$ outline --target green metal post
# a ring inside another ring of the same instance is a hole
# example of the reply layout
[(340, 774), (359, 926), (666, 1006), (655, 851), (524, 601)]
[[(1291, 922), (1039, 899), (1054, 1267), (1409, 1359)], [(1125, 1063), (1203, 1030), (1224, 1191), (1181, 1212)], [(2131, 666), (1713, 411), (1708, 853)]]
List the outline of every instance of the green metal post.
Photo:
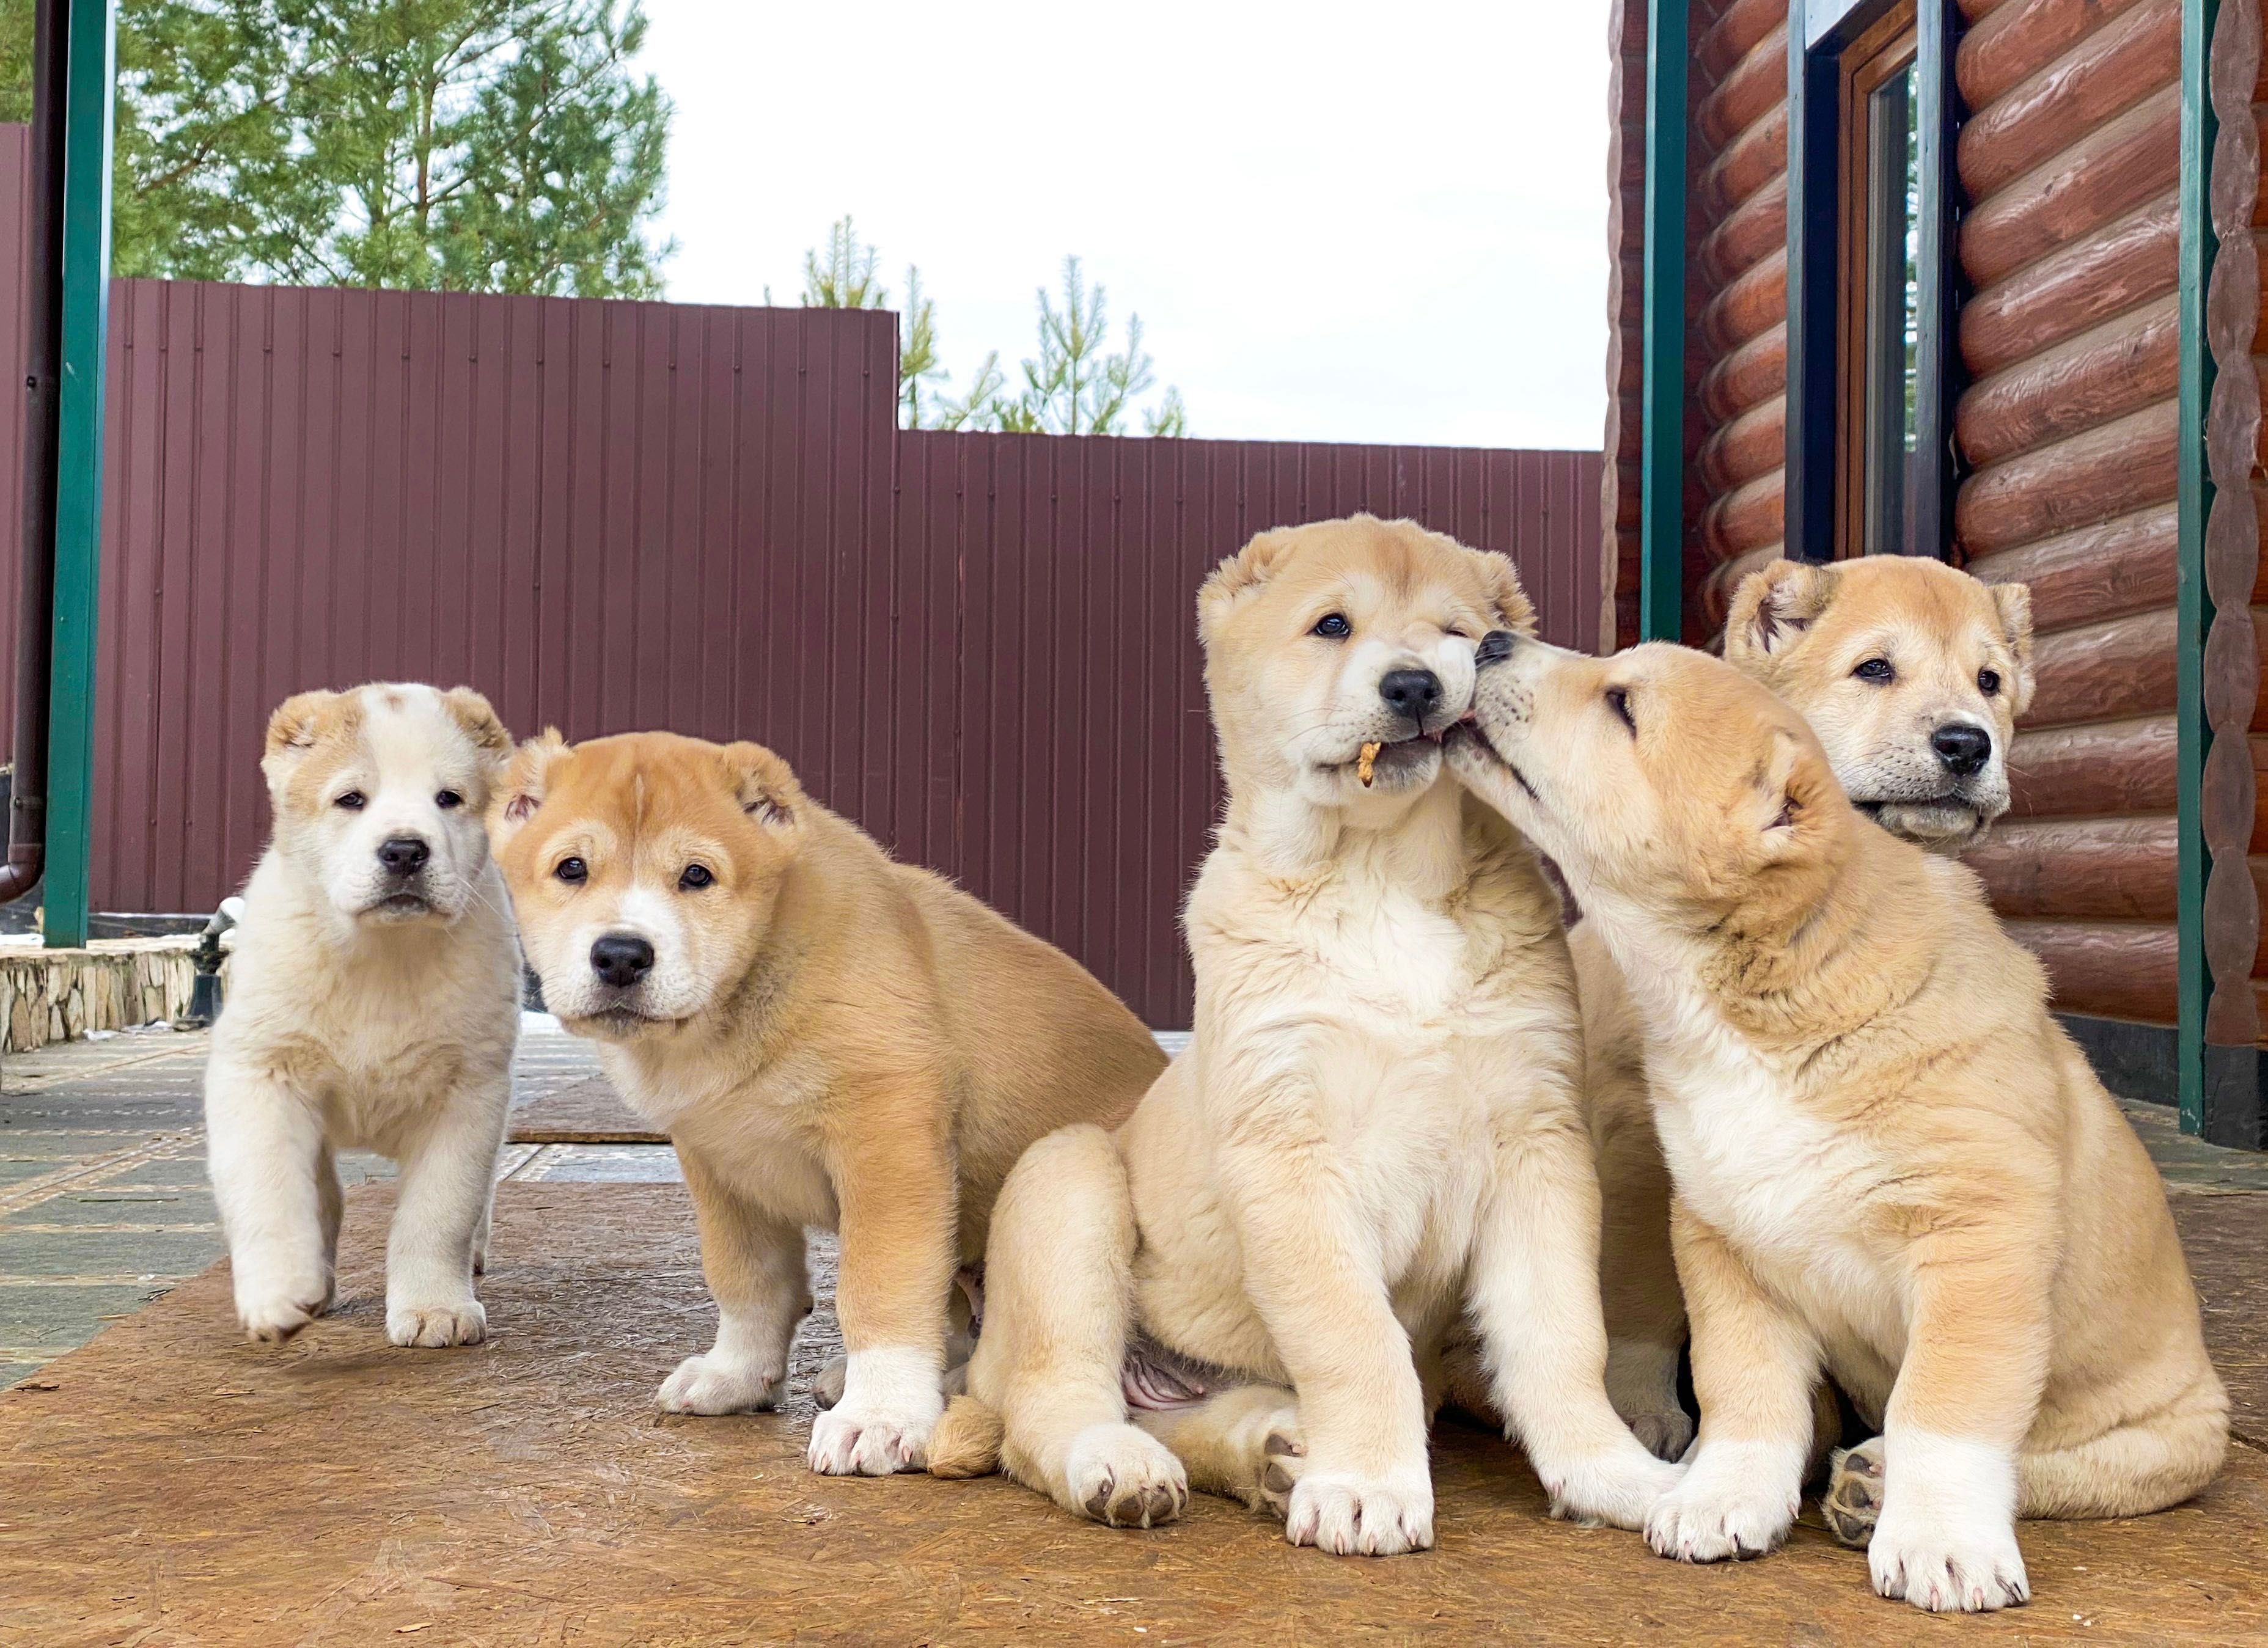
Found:
[(1641, 478), (1641, 570), (1639, 638), (1677, 641), (1682, 632), (1685, 239), (1689, 40), (1687, 0), (1648, 0)]
[(2208, 54), (2219, 0), (2183, 0), (2180, 151), (2178, 538), (2177, 542), (2177, 1087), (2181, 1130), (2197, 1136), (2204, 1127), (2204, 1025), (2209, 985), (2203, 945), (2203, 903), (2209, 865), (2201, 822), (2202, 776), (2212, 736), (2203, 707), (2203, 650), (2213, 614), (2205, 579), (2205, 534), (2213, 489), (2206, 462), (2205, 428), (2214, 367), (2205, 333), (2205, 300), (2216, 246), (2209, 210), (2209, 166), (2217, 128), (2207, 85)]
[(82, 946), (88, 934), (91, 803), (110, 243), (115, 0), (69, 0), (68, 84), (64, 126), (63, 250), (50, 755), (43, 931), (48, 947)]

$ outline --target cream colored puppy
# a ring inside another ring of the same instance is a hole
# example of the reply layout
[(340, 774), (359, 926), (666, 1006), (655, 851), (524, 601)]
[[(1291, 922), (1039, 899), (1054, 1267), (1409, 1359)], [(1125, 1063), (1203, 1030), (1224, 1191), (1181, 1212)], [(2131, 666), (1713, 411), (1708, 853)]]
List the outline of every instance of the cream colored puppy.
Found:
[(395, 1344), (437, 1347), (480, 1342), (487, 1323), (472, 1280), (482, 1265), (496, 1159), (504, 1137), (519, 1014), (519, 956), (502, 885), (489, 853), (481, 818), (510, 739), (484, 699), (468, 689), (379, 683), (342, 693), (311, 692), (288, 700), (270, 718), (263, 762), (275, 820), (271, 842), (247, 884), (226, 1005), (216, 1025), (204, 1089), (211, 1176), (230, 1253), (238, 1316), (254, 1340), (284, 1340), (333, 1300), (342, 1196), (333, 1159), (342, 1147), (376, 1150), (401, 1164), (401, 1186), (387, 1250), (386, 1332)]
[(1842, 794), (1817, 739), (1796, 711), (1722, 662), (1658, 644), (1602, 660), (1503, 635), (1484, 641), (1475, 717), (1449, 754), (1455, 773), (1553, 855), (1603, 938), (1638, 1005), (1660, 1138), (1675, 1182), (1672, 1240), (1689, 1308), (1702, 1431), (1689, 1475), (1648, 1517), (1647, 1540), (1660, 1554), (1702, 1563), (1769, 1550), (1792, 1523), (1813, 1432), (1812, 1391), (1824, 1371), (1881, 1430), (1882, 1497), (1867, 1549), (1875, 1588), (1927, 1609), (1995, 1609), (2029, 1598), (2016, 1516), (2126, 1516), (2177, 1503), (2212, 1480), (2224, 1453), (2228, 1402), (2203, 1348), (2198, 1306), (2156, 1172), (2083, 1056), (2048, 1014), (2043, 969), (1997, 926), (1971, 872), (1867, 825)]
[(1555, 897), (1522, 840), (1441, 776), (1440, 733), (1467, 711), (1476, 639), (1489, 628), (1533, 622), (1511, 564), (1413, 526), (1361, 518), (1262, 534), (1211, 574), (1199, 597), (1199, 625), (1230, 799), (1186, 911), (1197, 986), (1194, 1039), (1121, 1129), (1070, 1128), (1035, 1144), (1004, 1186), (987, 1254), (987, 1311), (962, 1398), (940, 1426), (932, 1469), (966, 1475), (1001, 1459), (1016, 1479), (1107, 1523), (1149, 1526), (1178, 1514), (1191, 1483), (1278, 1510), (1291, 1541), (1340, 1553), (1397, 1554), (1433, 1542), (1427, 1437), (1445, 1330), (1470, 1305), (1500, 1404), (1560, 1513), (1635, 1527), (1678, 1473), (1645, 1453), (1607, 1404), (1596, 1274), (1598, 1196), (1580, 1109), (1576, 1005)]

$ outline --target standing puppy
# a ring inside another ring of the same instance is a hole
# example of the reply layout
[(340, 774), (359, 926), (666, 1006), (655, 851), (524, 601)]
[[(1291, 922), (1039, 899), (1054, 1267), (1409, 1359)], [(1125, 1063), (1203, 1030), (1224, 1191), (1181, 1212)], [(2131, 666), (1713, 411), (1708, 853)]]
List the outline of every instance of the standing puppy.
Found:
[(2016, 1516), (2125, 1516), (2174, 1505), (2212, 1480), (2225, 1451), (2228, 1401), (2204, 1351), (2197, 1303), (2156, 1171), (2084, 1058), (2047, 1012), (2043, 971), (1994, 922), (1973, 873), (1867, 825), (1843, 795), (1817, 739), (1793, 710), (1722, 662), (1658, 644), (1598, 660), (1500, 635), (1483, 643), (1476, 719), (1449, 755), (1455, 772), (1553, 855), (1611, 951), (1638, 1010), (1659, 1136), (1675, 1182), (1672, 1238), (1690, 1313), (1701, 1438), (1689, 1474), (1647, 1519), (1647, 1540), (1662, 1555), (1703, 1563), (1769, 1550), (1792, 1523), (1813, 1431), (1812, 1391), (1823, 1370), (1881, 1430), (1882, 1497), (1867, 1549), (1875, 1588), (1927, 1609), (1995, 1609), (2029, 1598)]
[(1186, 911), (1197, 991), (1194, 1038), (1117, 1133), (1069, 1128), (1032, 1147), (1004, 1186), (988, 1257), (987, 1313), (963, 1399), (941, 1427), (934, 1470), (968, 1475), (994, 1462), (1070, 1510), (1118, 1526), (1150, 1526), (1178, 1515), (1191, 1483), (1275, 1510), (1291, 1541), (1343, 1554), (1391, 1555), (1432, 1545), (1433, 1502), (1426, 1445), (1445, 1331), (1470, 1302), (1498, 1402), (1558, 1512), (1635, 1527), (1679, 1472), (1644, 1451), (1607, 1403), (1597, 1271), (1599, 1197), (1580, 1113), (1577, 1006), (1557, 901), (1525, 842), (1441, 776), (1441, 734), (1467, 710), (1476, 640), (1489, 627), (1533, 622), (1511, 563), (1404, 523), (1360, 518), (1263, 533), (1212, 572), (1197, 608), (1229, 806)]
[(291, 698), (270, 718), (263, 761), (275, 821), (271, 842), (247, 884), (227, 1004), (215, 1028), (205, 1088), (210, 1162), (242, 1326), (254, 1340), (284, 1340), (333, 1300), (342, 1195), (333, 1159), (339, 1148), (374, 1149), (401, 1163), (401, 1188), (387, 1250), (387, 1332), (394, 1344), (438, 1347), (480, 1342), (486, 1324), (472, 1281), (482, 1263), (496, 1159), (504, 1136), (519, 1018), (519, 960), (503, 887), (489, 853), (481, 818), (510, 739), (484, 699), (469, 689), (379, 683), (342, 693), (311, 692)]

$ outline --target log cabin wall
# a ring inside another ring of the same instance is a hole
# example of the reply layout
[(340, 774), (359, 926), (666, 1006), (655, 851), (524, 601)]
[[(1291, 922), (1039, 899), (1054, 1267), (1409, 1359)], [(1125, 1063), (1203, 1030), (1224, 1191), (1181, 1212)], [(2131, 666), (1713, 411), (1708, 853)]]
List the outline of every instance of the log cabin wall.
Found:
[(1634, 644), (1638, 633), (1641, 416), (1644, 317), (1644, 214), (1646, 146), (1646, 67), (1647, 0), (1610, 0), (1609, 18), (1609, 80), (1608, 352), (1606, 368), (1608, 394), (1602, 467), (1600, 651), (1607, 652)]

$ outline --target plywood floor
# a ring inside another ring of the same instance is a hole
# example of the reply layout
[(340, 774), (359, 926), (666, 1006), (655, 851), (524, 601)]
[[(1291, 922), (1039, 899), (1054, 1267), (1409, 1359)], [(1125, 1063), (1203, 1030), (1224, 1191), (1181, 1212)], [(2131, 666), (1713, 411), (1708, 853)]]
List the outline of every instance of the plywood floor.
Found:
[[(653, 1385), (710, 1330), (689, 1209), (678, 1186), (506, 1182), (500, 1189), (488, 1344), (460, 1351), (397, 1351), (382, 1342), (377, 1266), (392, 1188), (373, 1183), (350, 1198), (342, 1309), (279, 1350), (237, 1341), (223, 1268), (207, 1271), (0, 1397), (0, 1643), (10, 1645), (247, 1644), (663, 1644), (786, 1641), (977, 1644), (1006, 1638), (1127, 1644), (1346, 1641), (1785, 1642), (2268, 1640), (2268, 1454), (2239, 1444), (2222, 1480), (2196, 1505), (2126, 1523), (2025, 1526), (2035, 1604), (1992, 1620), (1933, 1620), (1871, 1596), (1863, 1559), (1809, 1528), (1767, 1560), (1699, 1571), (1654, 1559), (1633, 1534), (1550, 1523), (1526, 1467), (1495, 1438), (1445, 1424), (1437, 1445), (1438, 1550), (1375, 1563), (1295, 1551), (1236, 1505), (1206, 1499), (1174, 1529), (1119, 1533), (1072, 1519), (1004, 1481), (823, 1480), (800, 1462), (809, 1409), (717, 1421), (658, 1417), (647, 1405)], [(2180, 1197), (2185, 1223), (2210, 1215), (2204, 1249), (2260, 1261), (2262, 1197)], [(798, 1388), (835, 1342), (823, 1312), (799, 1341)], [(2218, 1351), (2232, 1330), (2264, 1337), (2257, 1310), (2216, 1325)]]

